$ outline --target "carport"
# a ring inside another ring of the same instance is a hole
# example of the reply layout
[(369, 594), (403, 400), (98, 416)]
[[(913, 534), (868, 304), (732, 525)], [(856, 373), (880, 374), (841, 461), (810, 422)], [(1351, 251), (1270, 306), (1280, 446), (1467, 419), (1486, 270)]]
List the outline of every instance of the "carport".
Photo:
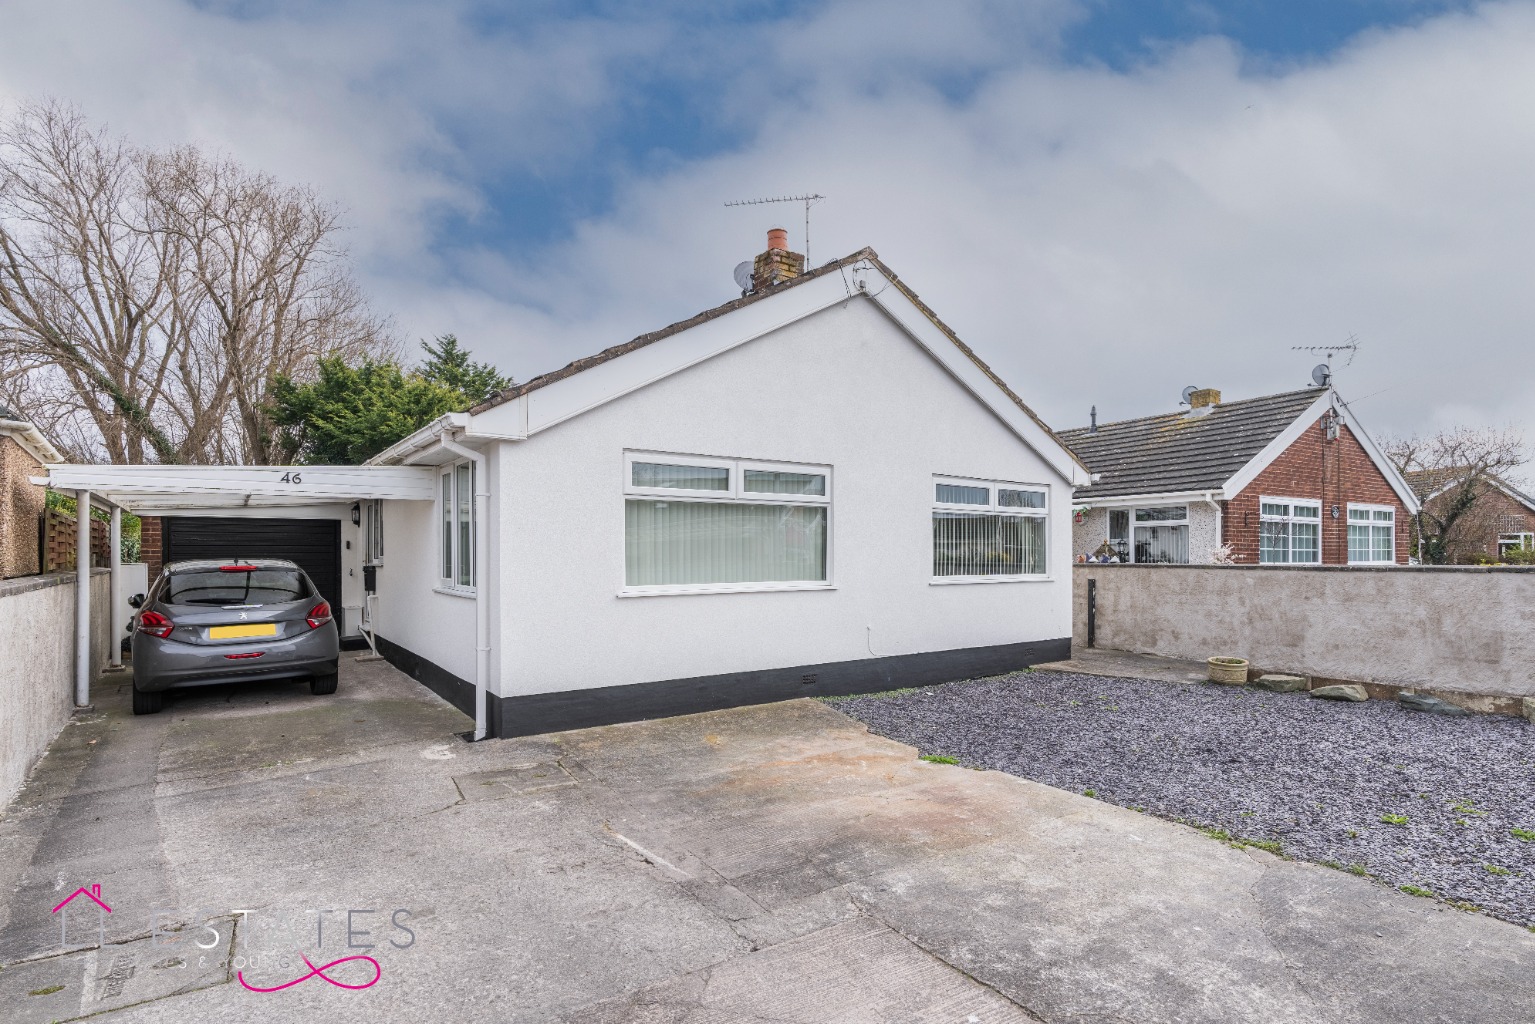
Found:
[[(433, 470), (429, 467), (401, 466), (219, 466), (54, 464), (47, 466), (47, 477), (35, 481), (57, 491), (73, 494), (77, 501), (77, 567), (90, 565), (89, 508), (101, 508), (110, 512), (110, 589), (114, 613), (108, 668), (121, 668), (118, 641), (125, 623), (116, 620), (126, 596), (121, 593), (121, 516), (124, 511), (143, 516), (171, 516), (192, 513), (208, 519), (223, 510), (239, 514), (252, 524), (251, 536), (259, 535), (260, 509), (270, 509), (272, 513), (317, 506), (388, 500), (431, 501), (434, 496)], [(90, 611), (89, 571), (76, 572), (76, 706), (89, 707), (91, 667), (89, 635)], [(183, 551), (196, 552), (197, 539), (191, 536), (182, 544)]]

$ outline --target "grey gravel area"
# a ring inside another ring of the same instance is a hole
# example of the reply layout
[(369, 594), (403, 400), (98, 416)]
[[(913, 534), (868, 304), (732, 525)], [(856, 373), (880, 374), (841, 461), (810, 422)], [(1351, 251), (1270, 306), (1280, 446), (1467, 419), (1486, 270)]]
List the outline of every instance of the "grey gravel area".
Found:
[(1449, 718), (1406, 710), (1387, 700), (1352, 704), (1210, 684), (1184, 684), (1050, 672), (1027, 672), (912, 691), (837, 700), (835, 706), (881, 734), (916, 747), (925, 755), (948, 755), (965, 766), (990, 768), (1248, 840), (1279, 843), (1284, 855), (1370, 875), (1394, 887), (1408, 886), (1521, 925), (1535, 927), (1535, 728), (1522, 719), (1489, 715)]

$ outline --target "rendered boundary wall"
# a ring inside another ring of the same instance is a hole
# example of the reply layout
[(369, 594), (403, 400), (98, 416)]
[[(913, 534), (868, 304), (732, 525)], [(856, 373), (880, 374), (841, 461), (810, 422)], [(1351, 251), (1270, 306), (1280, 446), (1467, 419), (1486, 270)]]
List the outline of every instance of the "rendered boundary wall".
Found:
[(1246, 657), (1257, 670), (1291, 672), (1324, 678), (1503, 697), (1535, 696), (1535, 567), (1301, 567), (1261, 566), (1079, 565), (1074, 567), (1074, 645), (1087, 647), (1089, 580), (1096, 582), (1095, 647), (1198, 660), (1214, 656)]

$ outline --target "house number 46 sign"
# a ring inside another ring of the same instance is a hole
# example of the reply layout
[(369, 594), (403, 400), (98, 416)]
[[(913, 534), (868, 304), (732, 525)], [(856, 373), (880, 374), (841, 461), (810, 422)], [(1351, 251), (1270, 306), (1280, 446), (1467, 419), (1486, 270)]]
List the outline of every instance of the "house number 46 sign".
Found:
[(302, 484), (302, 473), (290, 471), (282, 475), (279, 482), (291, 484)]

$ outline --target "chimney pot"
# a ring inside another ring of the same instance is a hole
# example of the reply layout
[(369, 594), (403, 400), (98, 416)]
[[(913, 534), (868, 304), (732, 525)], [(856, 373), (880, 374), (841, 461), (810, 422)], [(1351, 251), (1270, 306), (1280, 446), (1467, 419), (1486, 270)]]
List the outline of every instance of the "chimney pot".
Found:
[(1204, 388), (1193, 391), (1190, 396), (1190, 404), (1191, 410), (1206, 408), (1220, 404), (1221, 398), (1221, 393), (1218, 389)]
[(769, 229), (768, 234), (768, 250), (788, 251), (788, 234), (786, 229), (778, 227)]

